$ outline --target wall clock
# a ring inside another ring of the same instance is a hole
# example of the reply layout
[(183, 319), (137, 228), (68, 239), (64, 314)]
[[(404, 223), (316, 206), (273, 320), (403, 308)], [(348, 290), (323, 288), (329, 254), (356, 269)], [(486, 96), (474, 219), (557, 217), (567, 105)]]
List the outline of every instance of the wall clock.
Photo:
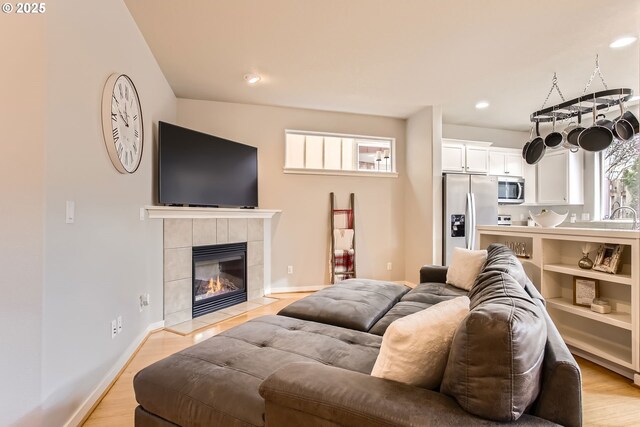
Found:
[(131, 79), (127, 75), (115, 73), (111, 75), (107, 80), (104, 88), (102, 100), (102, 119), (103, 135), (108, 154), (115, 168), (121, 173), (133, 173), (138, 169), (142, 156), (144, 140), (143, 133), (143, 123), (141, 105), (137, 91)]

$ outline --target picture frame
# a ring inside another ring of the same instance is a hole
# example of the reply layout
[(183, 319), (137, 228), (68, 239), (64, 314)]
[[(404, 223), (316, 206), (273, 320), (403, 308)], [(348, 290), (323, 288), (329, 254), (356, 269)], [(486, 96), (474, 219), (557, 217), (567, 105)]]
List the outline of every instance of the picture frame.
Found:
[(592, 301), (600, 296), (599, 287), (599, 281), (596, 279), (592, 279), (580, 277), (574, 277), (573, 284), (573, 304), (578, 306), (591, 307)]
[(598, 249), (595, 259), (593, 269), (594, 270), (612, 274), (616, 274), (620, 265), (620, 261), (624, 246), (619, 244), (601, 244)]

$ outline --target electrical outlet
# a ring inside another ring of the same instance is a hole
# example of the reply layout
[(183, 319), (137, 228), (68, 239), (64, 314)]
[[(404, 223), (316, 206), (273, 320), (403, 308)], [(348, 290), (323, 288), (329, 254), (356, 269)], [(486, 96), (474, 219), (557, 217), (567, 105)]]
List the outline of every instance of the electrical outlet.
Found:
[(293, 274), (293, 265), (292, 267), (291, 265), (287, 267), (287, 270), (288, 274)]
[(118, 331), (117, 327), (117, 323), (116, 319), (113, 319), (111, 322), (111, 337), (112, 339), (117, 335)]
[(144, 207), (141, 207), (139, 211), (139, 219), (140, 221), (144, 221), (146, 217), (146, 211)]
[(118, 316), (117, 319), (117, 332), (118, 334), (122, 332), (123, 325), (122, 320), (122, 316)]
[(144, 293), (146, 294), (141, 294), (139, 297), (139, 311), (142, 312), (143, 308), (150, 305), (150, 294), (148, 293)]
[(390, 271), (392, 270), (392, 262), (388, 262), (387, 265), (387, 270)]
[(68, 224), (73, 224), (75, 221), (75, 202), (73, 201), (66, 201), (66, 205), (65, 222)]

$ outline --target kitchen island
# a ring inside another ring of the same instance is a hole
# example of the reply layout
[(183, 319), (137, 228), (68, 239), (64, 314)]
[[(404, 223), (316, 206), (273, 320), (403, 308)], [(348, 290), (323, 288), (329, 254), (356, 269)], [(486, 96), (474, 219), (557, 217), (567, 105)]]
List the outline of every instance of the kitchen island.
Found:
[[(522, 226), (477, 226), (477, 240), (479, 248), (485, 248), (492, 243), (500, 243), (515, 247), (524, 268), (534, 284), (546, 299), (548, 311), (566, 342), (575, 354), (588, 359), (634, 380), (635, 385), (640, 385), (640, 231), (612, 229), (600, 229), (564, 227), (549, 228)], [(590, 259), (594, 260), (599, 247), (604, 244), (621, 246), (620, 266), (615, 274), (577, 267), (584, 249), (588, 247)], [(587, 307), (574, 304), (574, 284), (576, 279), (595, 284), (600, 298), (606, 299), (611, 307), (611, 312), (606, 314), (596, 312)]]

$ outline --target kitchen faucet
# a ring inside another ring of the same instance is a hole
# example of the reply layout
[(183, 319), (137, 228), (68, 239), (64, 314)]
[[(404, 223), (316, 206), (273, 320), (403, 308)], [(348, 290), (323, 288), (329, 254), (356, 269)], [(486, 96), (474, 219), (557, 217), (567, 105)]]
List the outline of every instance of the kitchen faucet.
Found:
[(633, 215), (633, 222), (632, 229), (636, 229), (638, 223), (637, 220), (637, 211), (633, 208), (629, 206), (622, 206), (615, 208), (611, 213), (609, 219), (614, 219), (615, 215), (618, 211), (625, 210), (625, 209), (630, 211)]

